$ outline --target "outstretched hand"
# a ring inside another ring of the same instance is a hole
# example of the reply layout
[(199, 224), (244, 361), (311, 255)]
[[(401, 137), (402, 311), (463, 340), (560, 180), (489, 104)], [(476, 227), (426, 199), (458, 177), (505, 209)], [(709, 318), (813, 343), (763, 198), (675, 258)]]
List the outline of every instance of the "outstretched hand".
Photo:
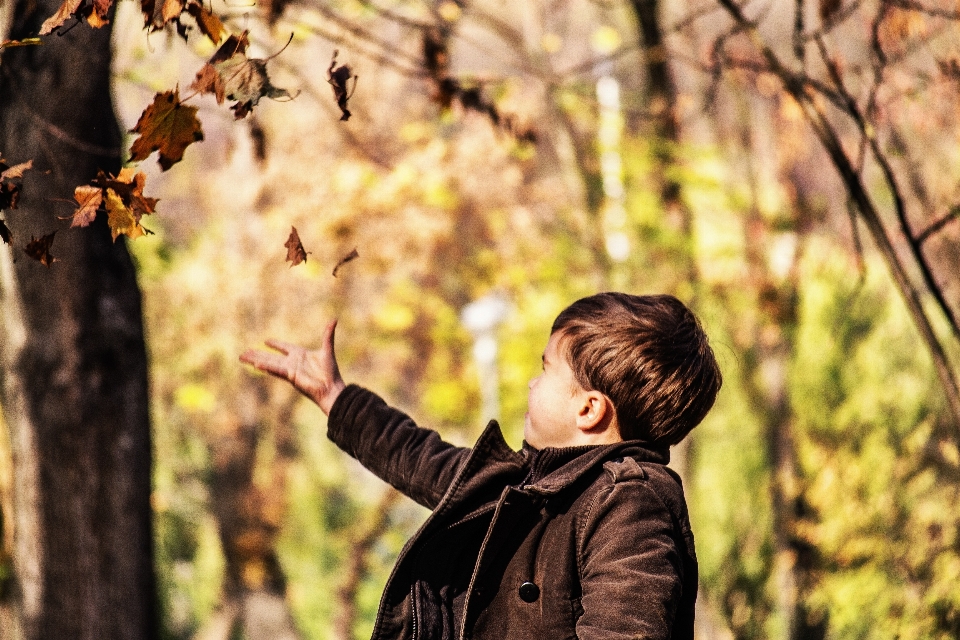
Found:
[(241, 361), (287, 381), (318, 405), (327, 416), (334, 402), (345, 386), (337, 365), (334, 348), (334, 336), (336, 325), (336, 319), (327, 325), (320, 349), (308, 350), (293, 344), (276, 340), (268, 340), (264, 343), (277, 352), (271, 352), (254, 349), (249, 349), (240, 356)]

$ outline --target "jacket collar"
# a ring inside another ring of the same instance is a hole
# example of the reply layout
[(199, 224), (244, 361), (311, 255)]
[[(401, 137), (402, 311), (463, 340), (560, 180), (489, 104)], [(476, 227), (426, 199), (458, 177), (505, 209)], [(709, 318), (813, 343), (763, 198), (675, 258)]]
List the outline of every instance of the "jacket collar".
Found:
[[(669, 447), (654, 447), (641, 440), (631, 440), (589, 448), (526, 488), (541, 495), (553, 495), (576, 481), (589, 471), (606, 461), (617, 458), (630, 457), (640, 462), (667, 464), (670, 459)], [(526, 466), (530, 464), (530, 455), (515, 451), (507, 445), (498, 422), (492, 419), (474, 446), (475, 453), (493, 461), (499, 461)], [(540, 455), (550, 450), (545, 448)], [(563, 450), (553, 449), (557, 453)]]

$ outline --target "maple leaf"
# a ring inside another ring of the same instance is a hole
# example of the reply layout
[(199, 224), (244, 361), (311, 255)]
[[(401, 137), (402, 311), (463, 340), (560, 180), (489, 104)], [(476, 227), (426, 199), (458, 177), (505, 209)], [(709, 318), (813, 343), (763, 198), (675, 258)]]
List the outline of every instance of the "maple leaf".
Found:
[(237, 101), (233, 108), (236, 119), (240, 119), (246, 116), (259, 101), (263, 97), (275, 99), (291, 97), (288, 90), (274, 87), (271, 83), (266, 70), (267, 59), (248, 59), (244, 53), (237, 52), (227, 59), (215, 62), (213, 66), (218, 74), (223, 85), (223, 92), (226, 98)]
[(290, 235), (284, 246), (287, 248), (287, 252), (286, 261), (292, 262), (291, 267), (307, 261), (307, 254), (301, 242), (296, 228), (292, 226)]
[(157, 200), (143, 195), (146, 178), (145, 174), (129, 167), (121, 170), (117, 177), (109, 176), (101, 170), (91, 185), (78, 187), (75, 192), (75, 198), (81, 206), (75, 212), (73, 226), (86, 226), (95, 219), (98, 208), (105, 203), (108, 216), (108, 225), (111, 229), (114, 241), (121, 234), (134, 239), (150, 232), (139, 225), (143, 215), (154, 213)]
[(50, 249), (52, 245), (56, 231), (38, 238), (31, 235), (31, 242), (24, 248), (24, 252), (30, 257), (40, 262), (44, 265), (48, 267), (56, 260), (50, 253)]
[(108, 188), (105, 192), (106, 207), (108, 215), (108, 222), (114, 242), (120, 235), (126, 235), (132, 239), (145, 235), (145, 231), (139, 223), (139, 216), (125, 204), (122, 198), (112, 189)]
[(0, 239), (5, 243), (9, 245), (12, 234), (8, 227), (6, 225), (4, 220), (0, 218)]
[(337, 277), (338, 272), (343, 265), (359, 257), (359, 254), (356, 247), (352, 251), (338, 261), (332, 272), (333, 277)]
[[(340, 121), (348, 121), (352, 114), (348, 109), (348, 101), (356, 87), (358, 76), (353, 75), (351, 70), (348, 65), (337, 66), (336, 60), (338, 54), (338, 50), (334, 50), (331, 62), (328, 71), (328, 83), (332, 86), (335, 99), (342, 113)], [(353, 86), (353, 90), (348, 91), (347, 84), (352, 77), (354, 81)]]
[(210, 39), (216, 45), (227, 31), (222, 22), (217, 16), (207, 9), (199, 2), (192, 1), (187, 4), (186, 8), (188, 12), (195, 20), (200, 31)]
[(200, 122), (196, 117), (197, 107), (184, 105), (180, 102), (178, 90), (157, 93), (152, 104), (145, 109), (132, 132), (140, 134), (131, 147), (131, 161), (140, 161), (145, 159), (154, 151), (159, 151), (159, 163), (164, 172), (181, 160), (186, 147), (194, 142), (204, 140)]
[(74, 211), (71, 227), (86, 227), (95, 220), (98, 211), (103, 201), (103, 191), (100, 187), (89, 185), (84, 185), (76, 188), (74, 197), (80, 206)]

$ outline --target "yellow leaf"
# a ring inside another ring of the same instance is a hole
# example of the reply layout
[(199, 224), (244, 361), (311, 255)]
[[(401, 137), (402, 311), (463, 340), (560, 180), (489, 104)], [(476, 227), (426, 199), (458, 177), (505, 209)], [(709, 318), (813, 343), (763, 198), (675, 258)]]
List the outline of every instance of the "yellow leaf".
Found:
[(133, 211), (126, 206), (120, 196), (112, 189), (106, 189), (106, 206), (108, 214), (108, 224), (111, 230), (114, 242), (120, 234), (127, 235), (130, 239), (135, 239), (145, 234), (143, 227), (138, 223), (138, 218)]

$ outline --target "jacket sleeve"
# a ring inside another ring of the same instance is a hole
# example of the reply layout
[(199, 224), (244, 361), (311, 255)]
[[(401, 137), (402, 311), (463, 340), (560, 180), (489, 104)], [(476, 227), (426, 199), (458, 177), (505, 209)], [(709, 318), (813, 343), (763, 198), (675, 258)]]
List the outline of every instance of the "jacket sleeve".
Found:
[(456, 447), (442, 440), (436, 432), (419, 427), (404, 413), (387, 405), (379, 396), (356, 385), (349, 385), (340, 394), (331, 409), (328, 420), (328, 436), (337, 446), (356, 459), (376, 475), (418, 503), (432, 510), (436, 507), (469, 452), (467, 448)]
[[(682, 576), (686, 565), (676, 539), (675, 521), (655, 486), (645, 479), (635, 478), (603, 487), (596, 496), (584, 522), (578, 543), (583, 612), (577, 623), (577, 636), (580, 640), (621, 639), (665, 640), (673, 637), (675, 619), (682, 595), (689, 597), (696, 594), (682, 594), (684, 584), (692, 584)], [(693, 575), (692, 583), (695, 591), (696, 579)]]

